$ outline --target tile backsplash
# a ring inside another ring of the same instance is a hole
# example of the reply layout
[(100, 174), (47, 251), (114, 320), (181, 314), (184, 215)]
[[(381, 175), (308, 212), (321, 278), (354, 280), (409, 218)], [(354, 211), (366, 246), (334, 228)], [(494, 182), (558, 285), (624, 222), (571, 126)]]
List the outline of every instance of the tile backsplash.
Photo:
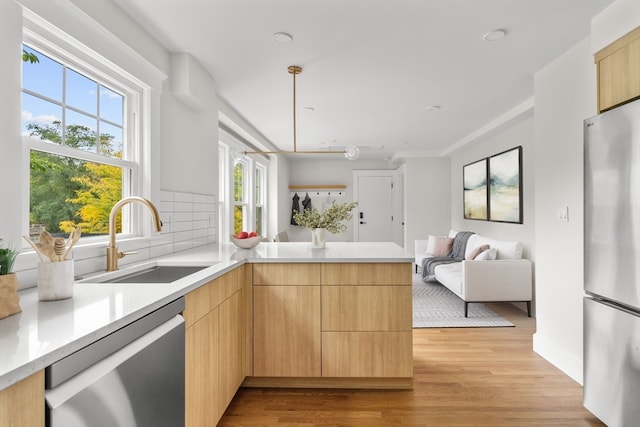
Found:
[[(163, 225), (162, 231), (143, 238), (118, 238), (117, 243), (119, 250), (126, 252), (135, 252), (119, 260), (121, 266), (217, 242), (218, 238), (217, 196), (180, 192), (160, 191), (160, 200), (154, 201), (159, 211)], [(73, 249), (74, 268), (76, 277), (104, 270), (106, 263), (106, 237), (93, 242), (81, 240), (77, 247)], [(27, 248), (17, 258), (14, 268), (22, 289), (37, 285), (37, 256)]]

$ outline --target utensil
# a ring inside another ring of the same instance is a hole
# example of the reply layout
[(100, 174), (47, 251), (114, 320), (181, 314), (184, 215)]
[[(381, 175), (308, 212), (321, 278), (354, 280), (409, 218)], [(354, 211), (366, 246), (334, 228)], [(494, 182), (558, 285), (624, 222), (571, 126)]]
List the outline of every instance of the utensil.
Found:
[(23, 238), (32, 246), (39, 258), (41, 262), (45, 262), (44, 256), (45, 256), (39, 248), (36, 243), (32, 241), (28, 235), (23, 235)]
[(61, 261), (63, 260), (63, 256), (65, 252), (66, 247), (64, 238), (59, 237), (54, 239), (54, 243), (53, 247), (55, 255), (56, 255), (55, 260), (56, 261)]
[(70, 234), (69, 238), (67, 242), (67, 247), (62, 256), (62, 261), (66, 260), (68, 255), (70, 252), (72, 248), (79, 240), (81, 236), (81, 229), (80, 227), (76, 227)]
[(54, 250), (54, 239), (49, 232), (43, 231), (40, 235), (40, 241), (36, 244), (40, 249), (40, 251), (50, 259), (53, 263), (57, 257)]

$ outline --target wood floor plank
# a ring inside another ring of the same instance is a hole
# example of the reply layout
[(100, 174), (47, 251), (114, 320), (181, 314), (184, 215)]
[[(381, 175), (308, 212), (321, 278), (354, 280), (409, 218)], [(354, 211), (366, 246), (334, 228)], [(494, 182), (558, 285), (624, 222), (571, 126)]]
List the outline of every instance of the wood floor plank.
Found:
[(532, 350), (532, 336), (535, 331), (535, 320), (509, 304), (487, 304), (495, 311), (515, 324), (516, 328), (474, 328), (414, 329), (414, 389), (393, 391), (282, 389), (240, 389), (218, 425), (229, 427), (285, 426), (306, 427), (362, 427), (395, 426), (401, 427), (556, 426), (604, 426), (582, 406), (582, 387)]

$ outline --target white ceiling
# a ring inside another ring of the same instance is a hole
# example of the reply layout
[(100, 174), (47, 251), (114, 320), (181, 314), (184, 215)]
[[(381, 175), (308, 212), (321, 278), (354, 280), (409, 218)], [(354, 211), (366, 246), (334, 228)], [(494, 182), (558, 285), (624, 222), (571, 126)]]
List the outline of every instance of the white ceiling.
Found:
[[(279, 149), (292, 150), (292, 76), (286, 72), (289, 65), (301, 65), (304, 71), (297, 78), (297, 106), (298, 150), (355, 145), (362, 147), (361, 157), (383, 159), (397, 152), (429, 151), (441, 152), (532, 97), (534, 73), (589, 34), (591, 18), (613, 0), (114, 0), (171, 52), (190, 52), (215, 78), (218, 95)], [(481, 37), (492, 29), (504, 29), (508, 36), (490, 44)], [(271, 37), (275, 32), (286, 32), (294, 36), (291, 44), (276, 44)], [(440, 110), (427, 110), (429, 105), (440, 105)], [(314, 112), (302, 112), (303, 107), (314, 107)], [(385, 148), (366, 152), (366, 147)]]

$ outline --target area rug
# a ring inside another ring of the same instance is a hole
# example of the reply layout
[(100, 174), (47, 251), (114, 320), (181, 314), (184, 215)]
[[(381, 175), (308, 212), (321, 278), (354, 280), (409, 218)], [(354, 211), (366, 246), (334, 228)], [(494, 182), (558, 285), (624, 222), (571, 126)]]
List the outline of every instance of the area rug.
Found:
[(506, 320), (481, 303), (469, 303), (468, 318), (464, 318), (464, 302), (452, 292), (437, 282), (423, 282), (419, 274), (413, 274), (413, 328), (442, 328), (465, 327), (513, 327), (514, 324)]

